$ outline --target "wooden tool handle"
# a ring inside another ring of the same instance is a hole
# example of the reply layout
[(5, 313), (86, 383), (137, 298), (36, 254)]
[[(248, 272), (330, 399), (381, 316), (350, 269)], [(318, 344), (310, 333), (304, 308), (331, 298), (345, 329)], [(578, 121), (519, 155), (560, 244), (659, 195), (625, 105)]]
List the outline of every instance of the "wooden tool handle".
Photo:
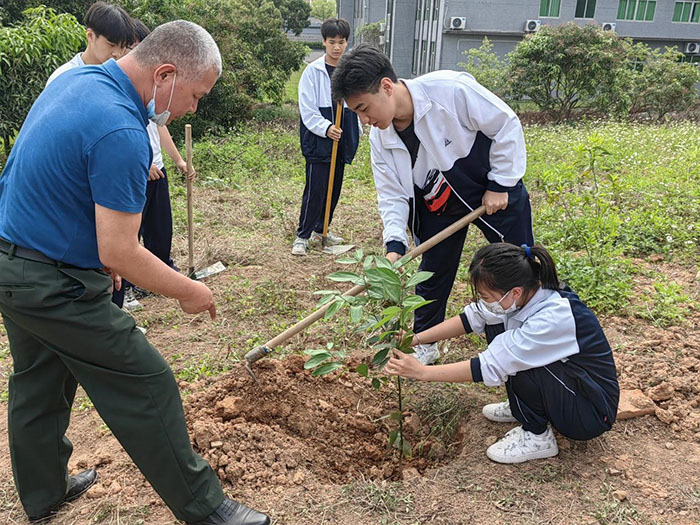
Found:
[(193, 254), (193, 207), (192, 184), (190, 177), (193, 168), (192, 163), (192, 129), (190, 124), (185, 124), (185, 131), (186, 153), (186, 173), (187, 195), (187, 214), (188, 236), (188, 275), (191, 276), (194, 274)]
[[(326, 247), (326, 241), (328, 230), (333, 189), (335, 169), (337, 158), (337, 153), (339, 146), (339, 141), (333, 141), (330, 167), (326, 203), (324, 217), (324, 222), (322, 236), (322, 246)], [(336, 110), (335, 127), (340, 128), (342, 119), (343, 107), (343, 101), (342, 99), (338, 102)]]

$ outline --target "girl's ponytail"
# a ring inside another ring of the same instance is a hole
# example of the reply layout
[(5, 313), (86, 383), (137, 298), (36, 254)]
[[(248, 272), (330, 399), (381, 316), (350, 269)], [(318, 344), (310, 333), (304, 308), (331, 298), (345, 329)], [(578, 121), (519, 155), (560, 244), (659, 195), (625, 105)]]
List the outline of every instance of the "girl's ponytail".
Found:
[(529, 257), (532, 263), (537, 266), (538, 278), (542, 288), (548, 289), (557, 290), (561, 287), (554, 262), (551, 256), (545, 248), (541, 246), (535, 246), (529, 247), (523, 245), (524, 250)]

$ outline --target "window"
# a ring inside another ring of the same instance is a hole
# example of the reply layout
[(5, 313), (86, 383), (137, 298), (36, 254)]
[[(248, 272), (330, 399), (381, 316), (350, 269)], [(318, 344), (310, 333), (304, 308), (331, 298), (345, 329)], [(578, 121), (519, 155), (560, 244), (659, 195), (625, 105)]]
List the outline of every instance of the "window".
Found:
[(617, 20), (653, 21), (655, 12), (656, 0), (620, 0), (618, 5)]
[(594, 18), (595, 8), (596, 4), (596, 0), (577, 0), (575, 14), (575, 18)]
[(673, 17), (673, 22), (693, 22), (697, 23), (700, 22), (700, 2), (696, 1), (690, 2), (687, 1), (683, 2), (676, 2)]
[(561, 0), (540, 0), (540, 8), (539, 17), (560, 17), (560, 12)]

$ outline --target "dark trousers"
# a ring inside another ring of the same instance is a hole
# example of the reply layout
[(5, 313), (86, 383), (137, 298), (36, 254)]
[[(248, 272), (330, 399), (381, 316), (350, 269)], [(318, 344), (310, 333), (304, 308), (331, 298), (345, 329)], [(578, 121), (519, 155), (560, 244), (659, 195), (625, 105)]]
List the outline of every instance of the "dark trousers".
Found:
[[(174, 267), (171, 255), (172, 237), (173, 233), (172, 216), (168, 182), (166, 168), (160, 169), (165, 176), (164, 178), (147, 182), (146, 193), (146, 200), (142, 214), (142, 219), (139, 231), (139, 238), (143, 238), (145, 248), (155, 255), (167, 265)], [(120, 308), (123, 306), (125, 289), (130, 285), (129, 281), (124, 281), (120, 290), (113, 290), (112, 297), (112, 302)]]
[(133, 318), (111, 303), (110, 277), (100, 271), (58, 267), (0, 254), (0, 310), (9, 339), (14, 369), (9, 381), (8, 423), (10, 452), (16, 488), (25, 511), (31, 516), (42, 515), (65, 497), (68, 479), (67, 465), (73, 447), (65, 435), (77, 386), (81, 384), (100, 415), (137, 466), (178, 519), (196, 523), (209, 514), (223, 501), (224, 496), (217, 476), (205, 461), (194, 452), (190, 443), (180, 396), (175, 379), (166, 361), (136, 328)]
[[(447, 301), (456, 276), (468, 227), (465, 227), (423, 254), (419, 270), (434, 272), (432, 278), (416, 286), (416, 294), (433, 302), (415, 311), (414, 331), (419, 332), (438, 324), (444, 320)], [(522, 191), (515, 195), (509, 195), (509, 207), (490, 216), (483, 216), (485, 220), (495, 227), (504, 237), (504, 241), (519, 245), (525, 243), (532, 245), (534, 241), (532, 230), (531, 210), (528, 195), (523, 185)], [(466, 215), (438, 215), (429, 211), (421, 197), (415, 200), (419, 222), (418, 236), (421, 241), (427, 240)], [(474, 223), (482, 232), (489, 242), (498, 242), (502, 240), (495, 231), (477, 219)]]
[[(313, 232), (322, 233), (323, 228), (330, 170), (330, 163), (311, 163), (306, 161), (306, 182), (303, 194), (297, 236), (307, 240)], [(329, 226), (341, 192), (345, 164), (339, 158), (336, 162), (329, 220)]]
[(561, 434), (571, 439), (582, 440), (591, 439), (610, 429), (612, 425), (605, 415), (600, 414), (588, 398), (580, 392), (576, 382), (567, 377), (565, 369), (567, 365), (559, 361), (549, 365), (520, 372), (505, 382), (512, 414), (522, 425), (524, 430), (539, 434), (545, 431), (549, 422)]

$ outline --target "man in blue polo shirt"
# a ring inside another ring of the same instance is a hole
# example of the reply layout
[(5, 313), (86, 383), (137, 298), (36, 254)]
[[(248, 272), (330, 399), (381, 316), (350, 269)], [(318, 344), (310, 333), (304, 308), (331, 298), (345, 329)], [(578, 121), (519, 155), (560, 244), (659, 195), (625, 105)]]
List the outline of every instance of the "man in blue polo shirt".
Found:
[(206, 286), (174, 271), (138, 243), (137, 235), (145, 199), (147, 172), (153, 158), (146, 129), (149, 118), (161, 126), (197, 108), (198, 100), (209, 92), (221, 73), (221, 58), (215, 42), (203, 28), (189, 22), (175, 21), (156, 28), (132, 53), (116, 62), (78, 68), (62, 74), (44, 90), (31, 109), (15, 143), (0, 181), (0, 307), (10, 344), (15, 369), (9, 380), (8, 432), (14, 477), (21, 502), (31, 521), (42, 521), (54, 514), (60, 505), (83, 494), (98, 477), (94, 469), (69, 477), (67, 465), (73, 447), (65, 435), (78, 382), (82, 385), (106, 424), (177, 518), (192, 524), (264, 525), (270, 522), (268, 517), (224, 497), (219, 481), (210, 466), (192, 450), (177, 385), (168, 364), (136, 328), (133, 319), (111, 302), (109, 271), (117, 281), (122, 274), (136, 285), (177, 299), (185, 313), (216, 312), (212, 293)]

